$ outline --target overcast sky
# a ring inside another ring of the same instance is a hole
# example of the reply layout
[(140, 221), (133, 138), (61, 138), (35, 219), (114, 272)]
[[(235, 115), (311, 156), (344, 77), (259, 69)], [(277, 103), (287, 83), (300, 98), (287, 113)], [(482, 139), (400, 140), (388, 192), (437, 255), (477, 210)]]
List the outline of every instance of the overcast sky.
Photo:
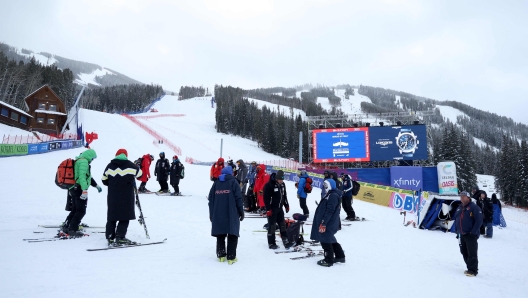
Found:
[(15, 47), (48, 52), (69, 58), (99, 64), (146, 83), (158, 83), (168, 90), (178, 91), (181, 85), (205, 85), (224, 84), (246, 88), (284, 86), (289, 87), (305, 83), (332, 85), (340, 83), (361, 84), (399, 90), (440, 100), (457, 100), (483, 110), (494, 112), (528, 124), (528, 17), (528, 1), (420, 1), (386, 0), (375, 1), (305, 0), (260, 1), (246, 0), (221, 0), (159, 1), (131, 0), (23, 1), (0, 0), (0, 40)]

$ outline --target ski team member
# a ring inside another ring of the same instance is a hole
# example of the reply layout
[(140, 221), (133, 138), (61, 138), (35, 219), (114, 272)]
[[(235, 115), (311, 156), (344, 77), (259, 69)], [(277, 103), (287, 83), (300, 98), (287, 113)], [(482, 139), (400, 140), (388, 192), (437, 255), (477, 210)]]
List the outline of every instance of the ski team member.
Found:
[(136, 219), (135, 214), (135, 179), (141, 177), (143, 173), (135, 164), (127, 159), (128, 154), (125, 149), (119, 149), (116, 153), (115, 157), (107, 166), (103, 174), (102, 181), (104, 185), (108, 187), (107, 204), (108, 209), (107, 213), (106, 234), (106, 238), (109, 244), (124, 245), (137, 244), (126, 238), (127, 229), (129, 225), (129, 221)]
[[(71, 198), (71, 211), (66, 220), (65, 224), (68, 228), (67, 234), (75, 237), (82, 236), (85, 234), (79, 231), (79, 225), (86, 213), (88, 198), (88, 189), (90, 185), (97, 188), (99, 194), (102, 190), (102, 189), (91, 176), (91, 162), (97, 157), (96, 152), (92, 149), (88, 149), (76, 157), (74, 167), (74, 176), (76, 184), (68, 190)], [(63, 231), (67, 229), (64, 226)]]
[(241, 159), (240, 159), (236, 161), (237, 166), (238, 164), (237, 178), (236, 176), (237, 179), (240, 183), (241, 191), (243, 195), (246, 193), (246, 186), (247, 188), (246, 178), (248, 173), (248, 169), (243, 160)]
[(168, 193), (169, 191), (167, 180), (168, 180), (169, 173), (170, 169), (170, 165), (169, 160), (165, 158), (165, 154), (164, 152), (160, 152), (159, 156), (160, 158), (157, 162), (155, 168), (155, 177), (156, 175), (161, 188), (158, 192)]
[(265, 206), (263, 195), (263, 189), (265, 184), (269, 181), (270, 177), (267, 173), (266, 170), (266, 165), (262, 164), (261, 164), (257, 166), (256, 170), (256, 174), (254, 190), (253, 189), (256, 199), (257, 197), (257, 205), (261, 212), (265, 212), (266, 211)]
[(179, 188), (179, 184), (181, 177), (183, 166), (178, 157), (177, 155), (173, 156), (173, 161), (170, 168), (170, 183), (173, 188), (174, 188), (174, 195), (181, 195)]
[(278, 247), (275, 242), (276, 223), (279, 225), (281, 237), (285, 248), (288, 249), (295, 244), (288, 241), (286, 227), (284, 217), (284, 212), (282, 208), (285, 207), (286, 213), (288, 213), (290, 208), (287, 198), (286, 186), (284, 182), (284, 173), (281, 169), (277, 173), (273, 173), (263, 188), (263, 198), (266, 208), (266, 214), (268, 221), (268, 232), (267, 234), (269, 249), (277, 249)]
[(483, 223), (480, 229), (480, 233), (483, 234), (483, 238), (492, 238), (493, 234), (493, 212), (494, 214), (493, 204), (490, 198), (487, 197), (487, 193), (485, 191), (481, 191), (479, 200), (477, 201), (477, 205), (481, 208), (483, 215)]
[(306, 178), (308, 178), (308, 176), (306, 170), (301, 170), (299, 175), (300, 179), (298, 183), (297, 194), (297, 198), (298, 198), (300, 202), (300, 206), (303, 211), (303, 213), (308, 219), (309, 215), (309, 210), (306, 203), (308, 194), (305, 192)]
[(323, 197), (318, 205), (314, 215), (313, 223), (310, 237), (312, 240), (319, 241), (324, 251), (324, 259), (317, 262), (318, 265), (328, 267), (333, 266), (334, 263), (345, 263), (345, 255), (341, 246), (336, 240), (335, 235), (339, 228), (340, 222), (339, 216), (340, 210), (339, 196), (336, 190), (336, 185), (334, 179), (328, 179), (323, 182), (323, 187), (325, 190), (325, 196)]
[[(240, 227), (240, 223), (244, 218), (244, 214), (242, 198), (240, 187), (236, 180), (232, 174), (232, 167), (224, 167), (211, 189), (208, 198), (209, 214), (210, 220), (212, 224), (211, 235), (217, 238), (216, 252), (219, 261), (223, 262), (227, 259), (229, 266), (237, 261), (236, 254)], [(226, 246), (225, 240), (227, 236), (227, 253)]]
[(471, 201), (470, 194), (464, 191), (460, 193), (460, 199), (461, 203), (457, 209), (455, 215), (455, 228), (459, 242), (460, 250), (467, 267), (467, 270), (463, 272), (468, 276), (473, 277), (478, 274), (478, 243), (477, 241), (480, 235), (480, 228), (482, 224), (483, 218), (481, 209), (476, 204)]
[(145, 154), (142, 158), (141, 166), (141, 170), (143, 174), (138, 180), (142, 181), (138, 190), (141, 193), (151, 192), (147, 189), (146, 190), (146, 185), (147, 181), (151, 178), (150, 171), (150, 166), (151, 164), (154, 160), (154, 156), (149, 154)]
[(222, 170), (225, 166), (224, 164), (224, 160), (221, 156), (217, 161), (217, 162), (212, 165), (211, 168), (210, 173), (210, 177), (211, 181), (216, 181), (220, 175)]
[(355, 212), (352, 205), (353, 201), (352, 191), (353, 189), (353, 184), (350, 175), (343, 173), (340, 174), (341, 178), (343, 181), (343, 189), (342, 202), (342, 206), (347, 215), (348, 216), (344, 219), (347, 220), (352, 221), (356, 220), (356, 217)]

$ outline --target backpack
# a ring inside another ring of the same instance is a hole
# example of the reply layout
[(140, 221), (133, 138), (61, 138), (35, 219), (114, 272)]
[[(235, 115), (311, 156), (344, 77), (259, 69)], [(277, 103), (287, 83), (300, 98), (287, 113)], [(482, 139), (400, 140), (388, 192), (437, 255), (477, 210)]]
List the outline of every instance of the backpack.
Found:
[(182, 163), (180, 163), (181, 165), (180, 178), (183, 179), (184, 179), (185, 175), (185, 168)]
[(76, 182), (74, 176), (74, 168), (75, 160), (70, 158), (61, 162), (59, 165), (56, 173), (55, 182), (58, 187), (62, 189), (68, 189), (73, 186)]
[(293, 221), (288, 222), (287, 232), (287, 236), (288, 240), (290, 243), (294, 243), (294, 246), (302, 245), (304, 242), (304, 236), (303, 238), (304, 230), (303, 226), (304, 222), (302, 221), (295, 221), (291, 220)]
[(141, 169), (143, 158), (141, 157), (139, 158), (138, 159), (134, 161), (134, 164), (140, 168)]
[(353, 185), (352, 194), (354, 196), (356, 196), (359, 192), (360, 188), (360, 184), (357, 181), (351, 180)]
[(312, 192), (313, 187), (312, 186), (313, 181), (312, 178), (308, 177), (306, 179), (305, 187), (304, 185), (304, 190), (307, 194)]

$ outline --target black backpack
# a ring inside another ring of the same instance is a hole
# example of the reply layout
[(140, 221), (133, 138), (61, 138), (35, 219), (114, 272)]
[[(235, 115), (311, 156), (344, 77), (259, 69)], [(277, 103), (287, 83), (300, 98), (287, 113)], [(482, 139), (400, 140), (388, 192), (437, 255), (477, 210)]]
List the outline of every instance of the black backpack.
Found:
[(138, 159), (134, 161), (134, 164), (139, 167), (140, 170), (141, 168), (141, 167), (143, 159), (141, 156), (139, 159), (138, 157)]
[(352, 180), (353, 187), (352, 191), (352, 195), (356, 197), (359, 192), (360, 188), (360, 184), (356, 181)]
[(294, 246), (296, 246), (304, 244), (304, 236), (303, 238), (304, 231), (304, 227), (303, 229), (304, 222), (302, 221), (296, 221), (292, 223), (291, 222), (287, 229), (287, 236), (288, 240), (290, 243), (294, 243)]

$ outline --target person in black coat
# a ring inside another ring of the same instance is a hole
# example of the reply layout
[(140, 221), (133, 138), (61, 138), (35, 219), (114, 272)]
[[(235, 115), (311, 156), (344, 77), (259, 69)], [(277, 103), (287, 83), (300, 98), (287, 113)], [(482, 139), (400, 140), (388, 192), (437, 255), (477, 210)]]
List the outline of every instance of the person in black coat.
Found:
[(270, 180), (263, 186), (263, 194), (268, 222), (268, 232), (267, 234), (269, 249), (277, 249), (278, 247), (275, 242), (276, 223), (279, 225), (280, 233), (286, 250), (295, 244), (288, 241), (288, 240), (284, 216), (284, 212), (282, 208), (285, 207), (286, 213), (288, 213), (290, 208), (287, 198), (286, 186), (284, 183), (284, 172), (281, 170), (270, 175)]
[(464, 271), (465, 275), (472, 277), (478, 275), (478, 243), (477, 241), (480, 235), (480, 227), (482, 224), (483, 217), (481, 209), (476, 204), (472, 202), (469, 193), (465, 191), (460, 193), (460, 199), (461, 203), (458, 207), (455, 213), (455, 230), (459, 241), (460, 251), (466, 264), (468, 270)]
[(345, 255), (341, 246), (337, 241), (335, 235), (339, 229), (340, 225), (340, 221), (339, 214), (341, 209), (339, 195), (336, 190), (336, 185), (334, 179), (328, 179), (324, 181), (323, 186), (326, 190), (326, 194), (321, 200), (315, 212), (310, 238), (313, 240), (321, 242), (321, 245), (324, 251), (325, 258), (317, 262), (318, 265), (329, 267), (337, 262), (341, 263), (345, 263)]
[(179, 183), (182, 175), (182, 171), (184, 167), (177, 156), (175, 156), (177, 155), (173, 156), (173, 161), (170, 168), (170, 183), (171, 185), (174, 189), (174, 195), (181, 195), (179, 188)]
[[(236, 180), (232, 174), (232, 167), (224, 167), (220, 175), (211, 188), (208, 198), (209, 212), (209, 216), (212, 224), (211, 235), (217, 238), (217, 243), (216, 250), (217, 256), (220, 262), (224, 262), (227, 256), (228, 263), (232, 264), (237, 261), (236, 254), (240, 227), (240, 223), (244, 218), (244, 214), (243, 205), (240, 187)], [(226, 236), (228, 238), (227, 249), (227, 254), (225, 241)]]
[(480, 233), (486, 238), (492, 238), (493, 234), (493, 213), (494, 213), (492, 200), (486, 196), (488, 194), (484, 191), (480, 191), (480, 196), (476, 204), (481, 208), (483, 215), (483, 221), (482, 225), (480, 229)]
[(161, 151), (159, 155), (160, 159), (156, 162), (155, 171), (155, 176), (157, 176), (157, 181), (158, 181), (160, 185), (160, 190), (157, 192), (162, 192), (166, 193), (169, 192), (168, 183), (167, 183), (169, 176), (170, 168), (170, 164), (169, 160), (165, 158), (165, 153)]
[(343, 208), (347, 215), (348, 216), (344, 219), (347, 220), (352, 221), (356, 220), (356, 217), (355, 212), (353, 208), (352, 203), (353, 198), (352, 197), (353, 183), (351, 178), (348, 174), (342, 173), (341, 174), (341, 178), (343, 181), (343, 189), (342, 204)]
[[(124, 149), (119, 149), (116, 154), (115, 158), (107, 165), (103, 174), (102, 181), (104, 185), (108, 187), (107, 206), (108, 205), (106, 231), (106, 237), (110, 245), (114, 243), (118, 245), (129, 244), (136, 244), (125, 238), (130, 220), (136, 219), (135, 214), (135, 179), (142, 176), (142, 171), (132, 162), (127, 159), (127, 151)], [(119, 223), (116, 230), (117, 221)]]
[(240, 184), (242, 193), (244, 196), (246, 192), (247, 180), (248, 169), (247, 167), (242, 159), (238, 159), (236, 163), (238, 166), (237, 177), (236, 177)]

